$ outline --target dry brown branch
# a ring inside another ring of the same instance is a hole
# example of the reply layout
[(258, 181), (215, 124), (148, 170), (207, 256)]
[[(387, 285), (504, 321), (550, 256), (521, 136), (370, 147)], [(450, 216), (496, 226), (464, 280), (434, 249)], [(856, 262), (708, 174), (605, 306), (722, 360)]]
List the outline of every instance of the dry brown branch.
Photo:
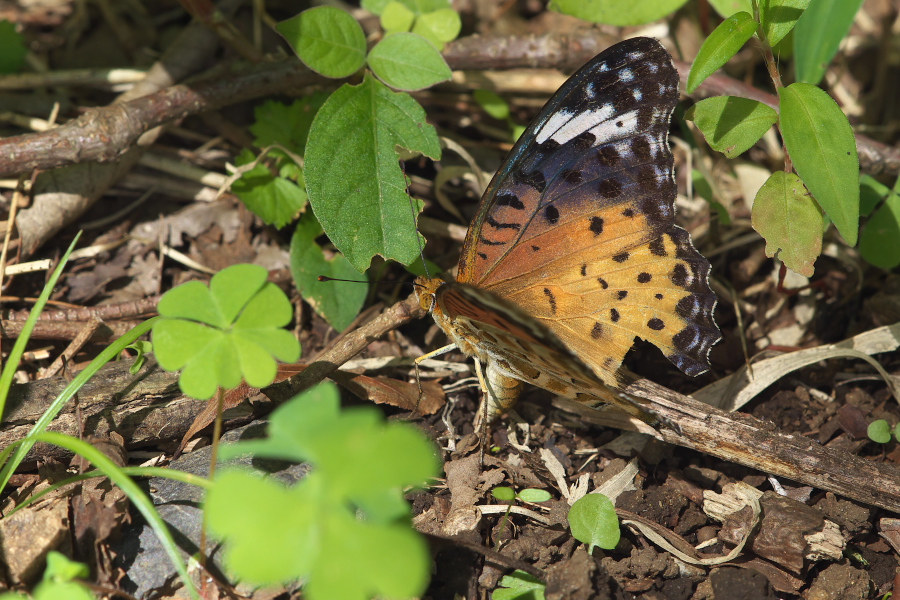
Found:
[(779, 477), (783, 477), (865, 503), (900, 513), (900, 469), (893, 465), (864, 459), (846, 452), (826, 447), (803, 435), (791, 435), (775, 430), (772, 425), (743, 413), (727, 413), (643, 379), (626, 388), (628, 392), (651, 401), (653, 412), (671, 426), (659, 427), (657, 437), (667, 442), (696, 450)]
[[(87, 161), (105, 162), (119, 158), (146, 130), (189, 115), (220, 108), (240, 102), (326, 81), (308, 70), (296, 59), (288, 59), (233, 72), (222, 71), (202, 81), (173, 86), (134, 100), (96, 109), (56, 129), (0, 140), (0, 173), (10, 174), (35, 168), (49, 169)], [(448, 45), (444, 56), (454, 70), (520, 68), (561, 68), (580, 65), (612, 42), (601, 37), (553, 35), (530, 37), (478, 37), (461, 39)], [(900, 175), (900, 151), (858, 134), (857, 139), (862, 170), (871, 174)], [(726, 76), (714, 74), (696, 91), (699, 97), (726, 94), (752, 98), (776, 108), (778, 100), (771, 95)], [(690, 67), (688, 63), (676, 60), (683, 87)]]

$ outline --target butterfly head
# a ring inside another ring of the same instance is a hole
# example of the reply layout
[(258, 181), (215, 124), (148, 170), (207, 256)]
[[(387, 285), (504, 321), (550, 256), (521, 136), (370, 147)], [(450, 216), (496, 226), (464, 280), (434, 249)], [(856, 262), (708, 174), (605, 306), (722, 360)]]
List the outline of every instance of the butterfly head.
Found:
[(442, 279), (425, 277), (420, 276), (416, 278), (414, 284), (417, 297), (422, 308), (430, 313), (438, 308), (436, 297), (437, 290), (445, 283)]

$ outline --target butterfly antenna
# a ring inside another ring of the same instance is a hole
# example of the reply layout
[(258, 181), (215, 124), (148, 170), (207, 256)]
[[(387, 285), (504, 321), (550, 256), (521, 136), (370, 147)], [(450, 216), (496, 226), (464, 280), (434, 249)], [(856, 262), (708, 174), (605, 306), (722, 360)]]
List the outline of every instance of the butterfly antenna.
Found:
[[(424, 258), (424, 247), (420, 236), (417, 229), (417, 216), (416, 211), (412, 197), (407, 190), (407, 197), (408, 197), (412, 220), (413, 229), (419, 249), (420, 256), (426, 276), (431, 279), (431, 276)], [(403, 169), (403, 165), (401, 162), (401, 167), (404, 171), (404, 178), (405, 176), (405, 169)]]

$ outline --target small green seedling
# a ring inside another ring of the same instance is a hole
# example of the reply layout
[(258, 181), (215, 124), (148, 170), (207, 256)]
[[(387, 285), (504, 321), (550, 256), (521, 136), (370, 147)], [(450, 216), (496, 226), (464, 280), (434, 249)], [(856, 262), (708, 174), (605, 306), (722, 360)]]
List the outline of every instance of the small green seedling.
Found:
[(891, 441), (892, 436), (900, 442), (900, 422), (892, 430), (889, 423), (883, 419), (879, 419), (869, 424), (867, 431), (867, 436), (873, 441), (880, 444), (885, 444)]
[[(65, 555), (55, 551), (50, 551), (47, 556), (47, 565), (41, 582), (35, 588), (32, 595), (33, 600), (94, 600), (94, 596), (86, 586), (76, 580), (89, 578), (90, 574), (87, 565), (69, 560)], [(8, 592), (0, 596), (0, 600), (25, 600), (25, 596), (15, 592)]]
[(621, 534), (618, 518), (616, 514), (614, 505), (608, 497), (599, 493), (592, 493), (584, 496), (573, 504), (568, 514), (568, 520), (573, 536), (580, 541), (589, 545), (588, 550), (591, 554), (596, 546), (611, 551), (619, 542)]
[(509, 515), (512, 507), (516, 501), (528, 503), (536, 503), (546, 501), (551, 499), (550, 493), (545, 490), (529, 488), (517, 492), (512, 488), (503, 486), (499, 486), (492, 489), (491, 494), (498, 500), (508, 503), (507, 511), (504, 515), (498, 535), (498, 541), (502, 536), (503, 532), (508, 522)]
[(167, 371), (182, 370), (178, 385), (185, 394), (198, 399), (210, 399), (219, 388), (229, 389), (237, 387), (243, 378), (250, 386), (261, 388), (273, 383), (277, 370), (276, 359), (286, 362), (295, 362), (300, 356), (300, 344), (292, 334), (281, 328), (289, 323), (293, 315), (292, 307), (285, 295), (275, 284), (267, 282), (267, 271), (263, 267), (243, 264), (229, 267), (212, 277), (209, 287), (198, 281), (185, 283), (167, 292), (159, 301), (158, 310), (162, 318), (154, 324), (152, 334), (155, 355), (160, 365)]
[(136, 375), (144, 365), (146, 359), (146, 355), (152, 351), (152, 345), (149, 341), (138, 340), (128, 345), (127, 344), (126, 349), (136, 352), (136, 355), (132, 364), (129, 368), (129, 374)]
[(498, 120), (506, 121), (511, 130), (511, 141), (515, 141), (525, 132), (525, 126), (515, 123), (511, 117), (509, 104), (502, 97), (490, 90), (484, 89), (479, 89), (474, 91), (474, 97), (477, 103), (492, 117)]
[(308, 462), (315, 469), (292, 488), (245, 470), (226, 470), (216, 479), (204, 505), (209, 526), (226, 540), (225, 564), (244, 581), (265, 585), (304, 580), (304, 596), (313, 600), (326, 599), (367, 600), (372, 597), (393, 598), (421, 596), (427, 584), (432, 561), (424, 541), (411, 525), (411, 510), (402, 493), (407, 486), (420, 486), (439, 472), (437, 457), (431, 442), (410, 424), (398, 422), (385, 423), (380, 412), (368, 406), (340, 411), (338, 391), (333, 384), (322, 384), (279, 407), (272, 415), (267, 439), (241, 442), (221, 450), (227, 456), (251, 453), (255, 456)]
[(513, 574), (505, 576), (501, 579), (499, 586), (492, 594), (492, 600), (544, 600), (545, 597), (544, 592), (547, 586), (543, 582), (524, 571), (516, 570)]

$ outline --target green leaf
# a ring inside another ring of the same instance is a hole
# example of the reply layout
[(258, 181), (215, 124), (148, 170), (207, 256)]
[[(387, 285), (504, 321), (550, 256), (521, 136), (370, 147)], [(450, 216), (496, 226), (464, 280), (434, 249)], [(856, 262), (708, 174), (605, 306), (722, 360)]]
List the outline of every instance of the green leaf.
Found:
[(621, 534), (618, 520), (614, 506), (608, 497), (599, 493), (592, 493), (584, 496), (573, 504), (568, 514), (568, 520), (573, 536), (580, 541), (589, 545), (589, 554), (597, 546), (604, 549), (614, 549), (618, 543)]
[(16, 25), (9, 21), (3, 19), (0, 23), (0, 74), (7, 74), (18, 73), (24, 65), (27, 49), (24, 43), (22, 35), (16, 31)]
[(363, 305), (368, 293), (368, 284), (352, 283), (336, 281), (319, 281), (318, 276), (322, 275), (339, 279), (360, 280), (361, 274), (339, 253), (330, 259), (326, 259), (324, 253), (315, 240), (323, 231), (311, 212), (307, 212), (299, 221), (291, 240), (290, 253), (291, 272), (298, 289), (305, 300), (330, 324), (338, 331), (346, 329), (356, 317)]
[(860, 242), (860, 251), (863, 257), (870, 263), (883, 269), (890, 270), (900, 265), (900, 214), (900, 196), (896, 193), (890, 193), (885, 201), (872, 216), (866, 224), (862, 232)]
[[(274, 175), (263, 160), (232, 183), (231, 189), (247, 207), (267, 224), (281, 228), (292, 222), (308, 200), (302, 179), (302, 171), (294, 171), (300, 178), (300, 185), (280, 175)], [(252, 155), (246, 148), (240, 156), (238, 162), (246, 164), (252, 160)]]
[(153, 349), (161, 367), (170, 371), (184, 369), (178, 381), (182, 391), (195, 398), (204, 399), (212, 397), (218, 387), (235, 388), (243, 377), (252, 387), (265, 387), (274, 380), (276, 367), (273, 357), (286, 362), (294, 362), (299, 358), (300, 348), (295, 337), (282, 329), (292, 319), (292, 307), (285, 295), (275, 284), (267, 282), (268, 272), (264, 268), (254, 265), (234, 265), (213, 276), (208, 289), (200, 282), (188, 282), (169, 291), (160, 300), (158, 310), (162, 318), (153, 325)]
[(535, 577), (521, 570), (516, 570), (510, 575), (503, 577), (499, 583), (499, 587), (492, 593), (492, 600), (544, 600), (546, 585)]
[(442, 81), (450, 80), (452, 74), (448, 66), (436, 48), (429, 41), (414, 33), (397, 33), (384, 37), (370, 52), (367, 60), (374, 74), (388, 85), (394, 88), (407, 91), (421, 90)]
[(790, 33), (805, 10), (810, 5), (810, 0), (769, 0), (760, 2), (760, 15), (763, 27), (768, 42), (773, 48), (778, 44)]
[(50, 551), (47, 556), (46, 561), (46, 567), (43, 576), (43, 581), (69, 582), (76, 579), (87, 579), (90, 575), (90, 568), (85, 564), (71, 560), (62, 553), (55, 551)]
[(361, 27), (349, 13), (334, 7), (322, 6), (304, 11), (292, 18), (276, 25), (276, 29), (292, 47), (299, 57), (310, 69), (327, 77), (338, 78), (348, 77), (360, 69), (364, 65), (366, 50), (365, 35)]
[(381, 13), (380, 19), (381, 25), (387, 34), (410, 31), (415, 20), (415, 15), (411, 10), (401, 3), (395, 1), (389, 3)]
[(300, 155), (304, 153), (309, 130), (316, 113), (321, 106), (328, 98), (328, 94), (317, 93), (295, 101), (289, 105), (274, 101), (267, 101), (256, 107), (254, 111), (255, 121), (248, 129), (255, 135), (254, 145), (259, 148), (263, 148), (276, 144), (280, 145)]
[(881, 444), (887, 444), (891, 439), (891, 428), (886, 420), (880, 419), (869, 424), (867, 430), (867, 434), (870, 439)]
[(57, 582), (42, 582), (35, 587), (33, 598), (35, 600), (95, 600), (95, 596), (91, 593), (85, 585), (75, 582)]
[(486, 89), (478, 89), (474, 91), (474, 97), (477, 103), (492, 117), (499, 120), (504, 120), (510, 117), (510, 109), (508, 103), (502, 97), (490, 90)]
[(520, 491), (517, 495), (518, 498), (523, 501), (533, 503), (544, 502), (550, 500), (552, 496), (548, 491), (541, 489), (526, 488)]
[[(452, 8), (450, 0), (396, 0), (401, 4), (417, 16), (442, 9)], [(375, 14), (382, 15), (391, 2), (391, 0), (363, 0), (361, 4), (363, 8)]]
[(620, 26), (642, 25), (662, 18), (674, 12), (687, 2), (684, 0), (633, 0), (627, 3), (627, 9), (621, 0), (551, 0), (548, 7), (552, 10), (573, 16), (591, 22)]
[(318, 113), (312, 127), (306, 155), (305, 173), (310, 201), (317, 217), (331, 240), (358, 271), (363, 272), (377, 253), (406, 265), (416, 259), (419, 252), (413, 215), (421, 211), (421, 202), (415, 200), (411, 208), (404, 175), (398, 164), (397, 146), (422, 153), (434, 159), (440, 158), (440, 148), (434, 128), (426, 123), (424, 110), (409, 95), (392, 92), (372, 77), (368, 76), (359, 86), (344, 85), (333, 94)]
[(859, 163), (854, 135), (847, 118), (835, 102), (826, 92), (809, 84), (795, 83), (781, 90), (781, 128), (785, 144), (797, 173), (849, 245), (853, 246), (857, 243), (859, 211)]
[(443, 50), (445, 43), (454, 40), (460, 33), (462, 24), (459, 14), (455, 11), (448, 8), (426, 13), (417, 18), (412, 32), (420, 35), (430, 42), (439, 50)]
[(789, 269), (808, 277), (814, 273), (814, 262), (821, 252), (823, 224), (820, 209), (807, 191), (799, 177), (794, 174), (780, 171), (773, 174), (760, 189), (754, 201), (752, 209), (752, 227), (766, 239), (766, 255), (771, 257), (778, 253), (780, 259)]
[(702, 132), (707, 142), (715, 150), (721, 152), (728, 158), (734, 158), (751, 148), (778, 120), (778, 113), (771, 108), (757, 101), (744, 98), (728, 96), (718, 96), (702, 100), (686, 111), (684, 119), (693, 121)]
[(740, 50), (756, 31), (757, 23), (749, 13), (739, 12), (724, 20), (707, 38), (702, 45), (688, 75), (687, 92), (691, 93), (708, 77), (721, 67)]
[(860, 216), (869, 216), (879, 203), (891, 193), (891, 189), (878, 181), (869, 175), (863, 174), (860, 179)]
[(492, 496), (498, 500), (506, 502), (510, 502), (516, 499), (516, 494), (513, 488), (508, 487), (504, 486), (497, 486), (499, 487), (494, 487), (491, 491)]
[(849, 31), (855, 16), (864, 0), (817, 0), (810, 4), (798, 21), (795, 28), (794, 51), (795, 59), (794, 64), (798, 82), (812, 84), (816, 84), (820, 82), (829, 64), (837, 52), (840, 44)]
[[(206, 508), (210, 527), (226, 539), (226, 562), (239, 576), (255, 583), (270, 584), (305, 578), (304, 596), (315, 600), (327, 598), (415, 597), (424, 592), (431, 563), (427, 547), (409, 522), (409, 507), (401, 494), (407, 485), (418, 485), (437, 473), (437, 461), (431, 444), (418, 430), (406, 423), (385, 423), (379, 411), (360, 408), (339, 412), (339, 397), (334, 385), (326, 383), (287, 402), (272, 414), (268, 439), (239, 443), (223, 449), (223, 455), (252, 452), (258, 457), (278, 457), (296, 461), (307, 457), (315, 470), (291, 489), (237, 470), (222, 473), (207, 496)], [(363, 513), (363, 520), (356, 519), (357, 510)]]
[(316, 504), (314, 485), (296, 486), (292, 491), (276, 481), (263, 479), (249, 472), (231, 469), (222, 471), (207, 494), (204, 514), (211, 529), (227, 538), (225, 560), (232, 570), (243, 578), (259, 584), (277, 583), (308, 575), (312, 568), (316, 547), (315, 519), (321, 507)]
[(751, 0), (711, 0), (709, 2), (720, 16), (724, 19), (731, 16), (735, 13), (743, 11), (753, 15), (753, 9)]

